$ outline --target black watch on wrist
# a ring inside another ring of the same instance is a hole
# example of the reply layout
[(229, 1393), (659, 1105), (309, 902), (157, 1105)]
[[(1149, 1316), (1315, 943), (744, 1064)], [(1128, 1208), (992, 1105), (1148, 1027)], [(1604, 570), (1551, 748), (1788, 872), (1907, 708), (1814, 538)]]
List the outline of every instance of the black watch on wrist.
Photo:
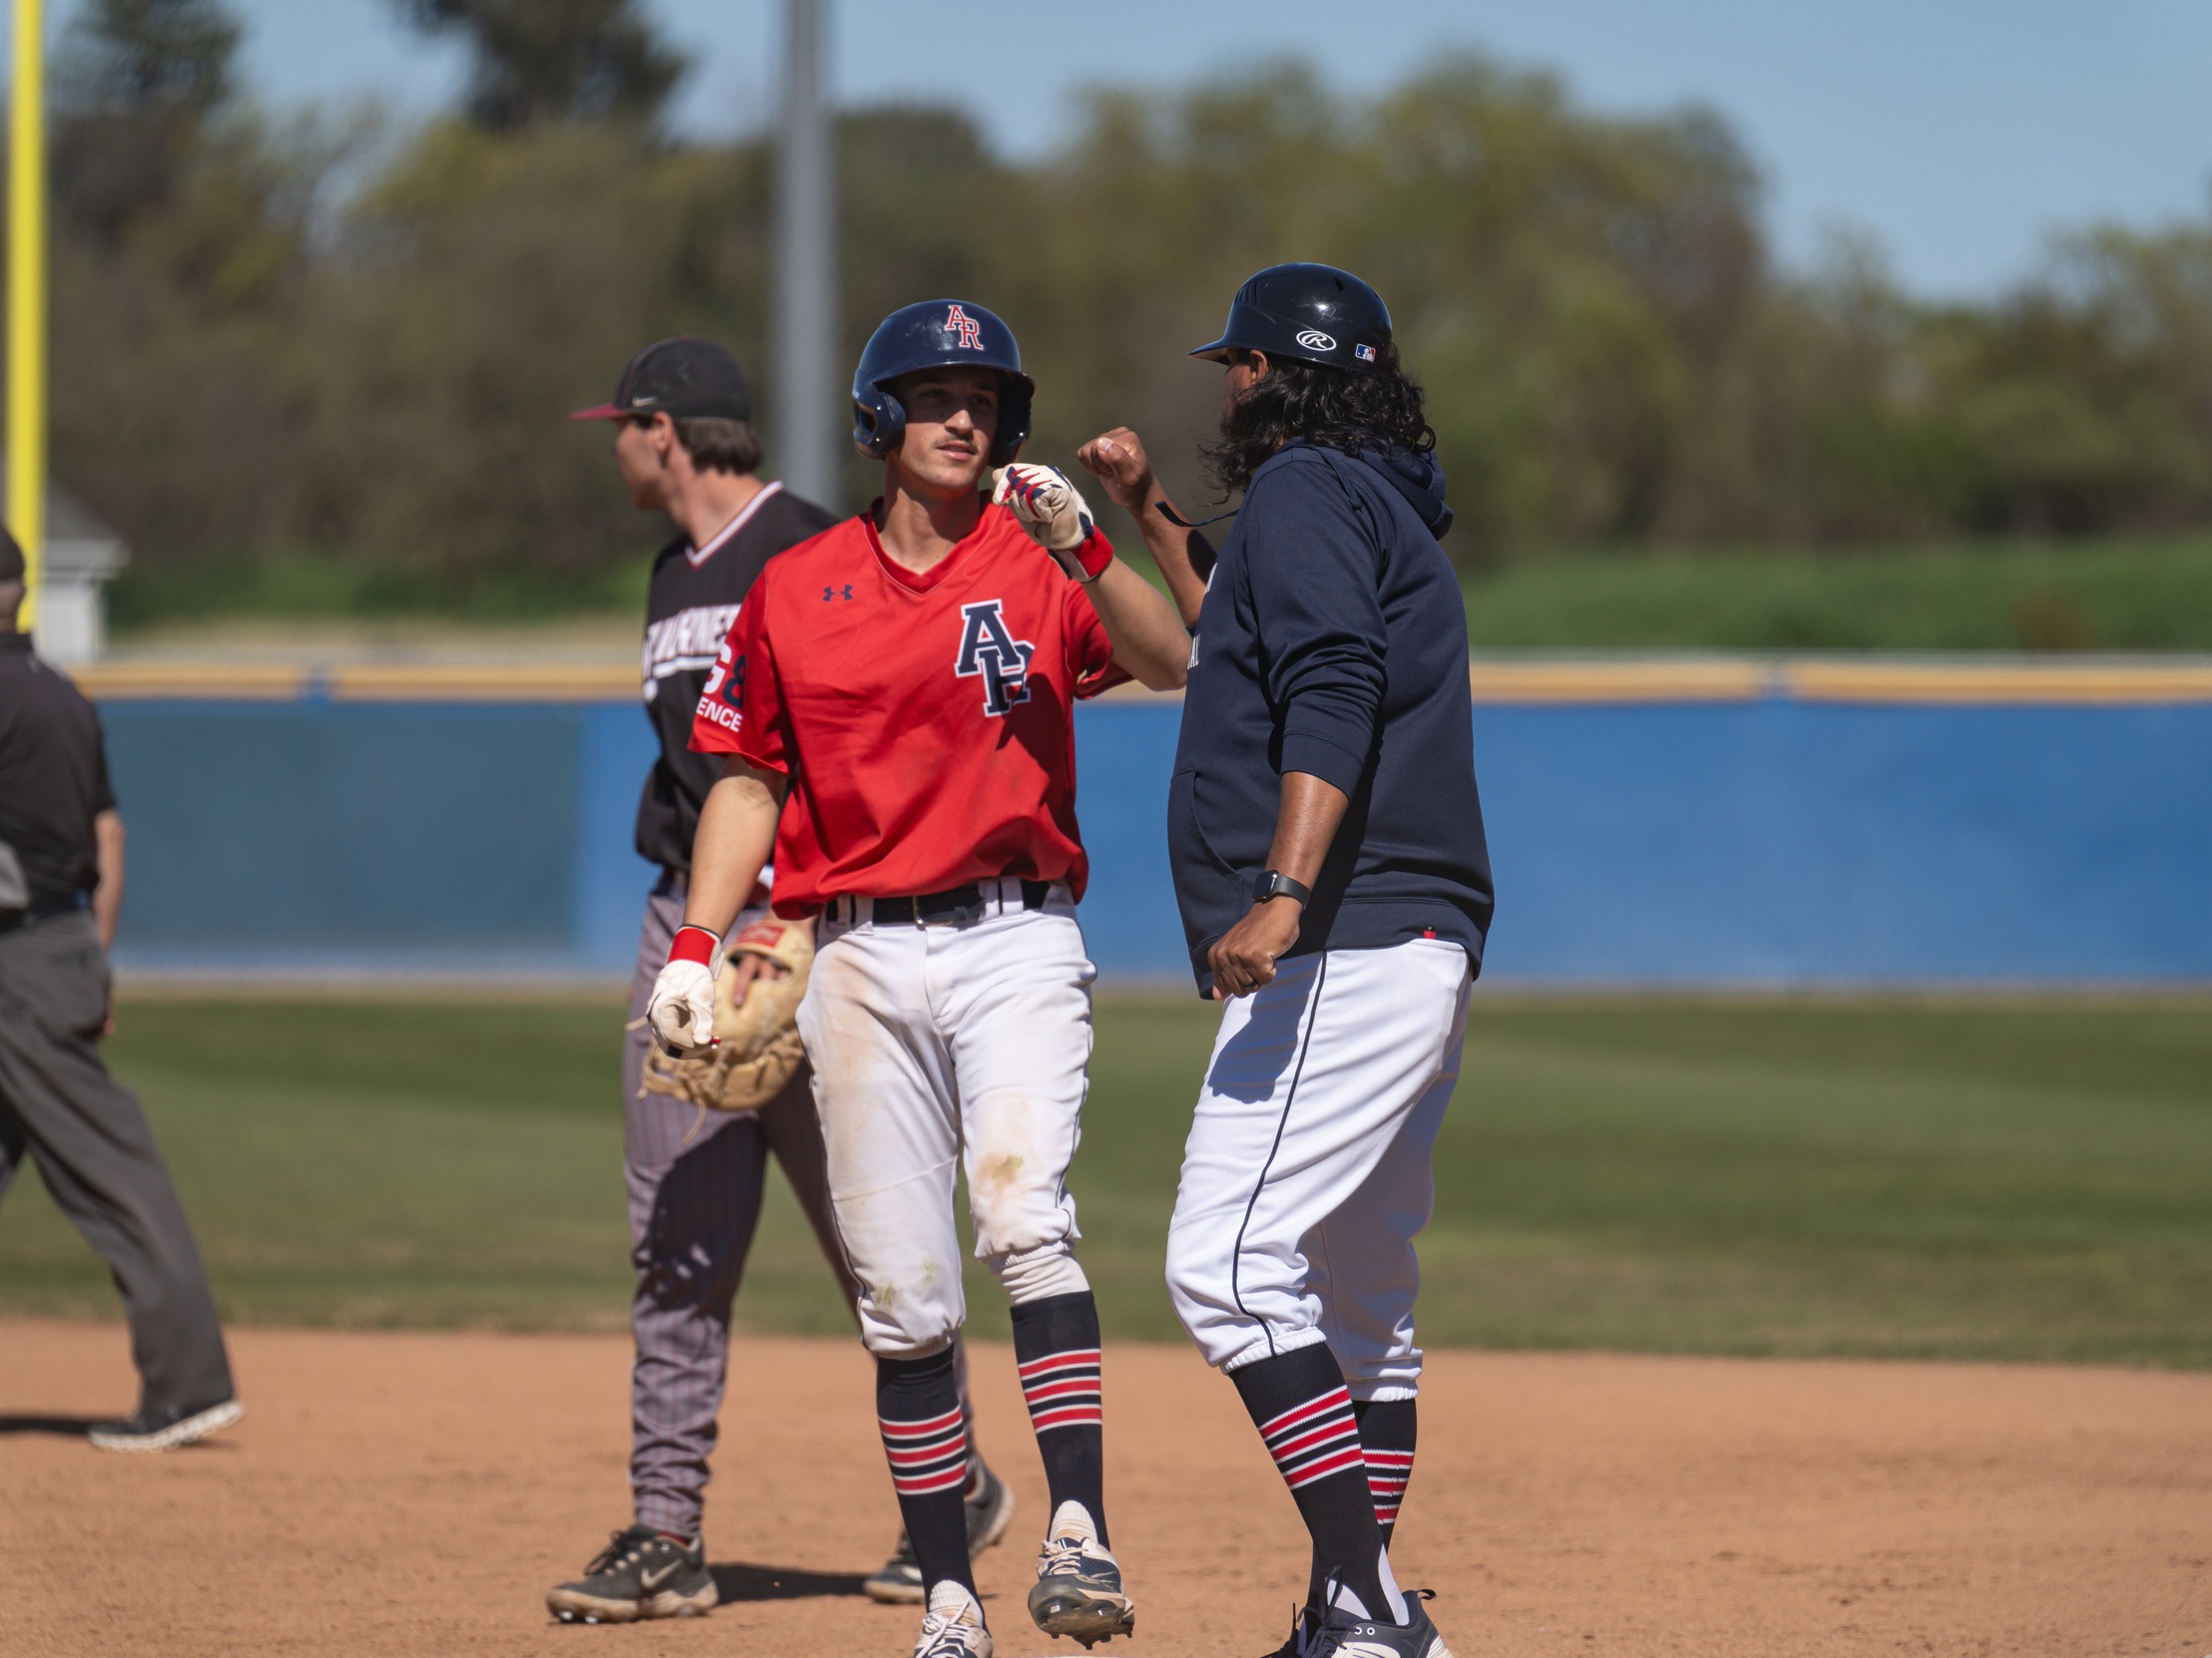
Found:
[(1271, 869), (1261, 873), (1254, 886), (1253, 897), (1255, 905), (1277, 897), (1289, 897), (1303, 906), (1310, 902), (1311, 888)]

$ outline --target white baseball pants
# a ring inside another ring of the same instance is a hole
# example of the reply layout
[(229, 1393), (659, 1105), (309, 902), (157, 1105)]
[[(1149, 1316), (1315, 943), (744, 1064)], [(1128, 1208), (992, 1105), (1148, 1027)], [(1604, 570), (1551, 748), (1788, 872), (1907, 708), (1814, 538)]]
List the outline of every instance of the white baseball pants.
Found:
[(1283, 962), (1269, 987), (1227, 1004), (1188, 1139), (1167, 1246), (1167, 1283), (1178, 1315), (1208, 1362), (1224, 1371), (1321, 1341), (1331, 1345), (1355, 1400), (1408, 1399), (1416, 1395), (1422, 1355), (1414, 1343), (1413, 1311), (1419, 1280), (1414, 1241), (1433, 1211), (1432, 1150), (1459, 1071), (1471, 983), (1468, 957), (1459, 945), (1423, 938), (1390, 949), (1333, 951)]
[(1056, 885), (1042, 910), (1024, 910), (1019, 880), (985, 881), (986, 914), (962, 925), (875, 924), (868, 900), (838, 900), (821, 924), (811, 982), (798, 1014), (823, 1130), (833, 1213), (851, 1270), (861, 1286), (858, 1309), (865, 1346), (879, 1357), (918, 1358), (943, 1349), (965, 1322), (960, 1245), (955, 1219), (956, 1167), (964, 1160), (978, 1257), (989, 1265), (1017, 1304), (1089, 1288), (1069, 1246), (1080, 1235), (1065, 1176), (1078, 1144), (1093, 1041), (1090, 988), (1096, 976), (1067, 890)]

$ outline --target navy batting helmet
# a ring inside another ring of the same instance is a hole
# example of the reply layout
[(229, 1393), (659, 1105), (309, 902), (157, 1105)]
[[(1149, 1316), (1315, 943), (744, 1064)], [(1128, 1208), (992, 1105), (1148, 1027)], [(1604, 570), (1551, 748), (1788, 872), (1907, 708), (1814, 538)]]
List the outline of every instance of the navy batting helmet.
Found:
[(1190, 352), (1192, 356), (1224, 361), (1231, 351), (1246, 349), (1352, 371), (1373, 371), (1391, 338), (1391, 320), (1382, 298), (1367, 283), (1343, 269), (1315, 263), (1287, 263), (1266, 268), (1247, 279), (1235, 293), (1221, 338)]
[(888, 387), (895, 379), (924, 369), (966, 366), (997, 370), (1002, 385), (999, 424), (990, 459), (995, 466), (1013, 462), (1029, 435), (1035, 384), (1021, 369), (1019, 348), (1011, 329), (990, 310), (963, 300), (935, 300), (908, 305), (891, 313), (871, 335), (856, 370), (852, 390), (855, 416), (854, 441), (864, 455), (880, 459), (899, 446), (906, 422), (905, 408)]

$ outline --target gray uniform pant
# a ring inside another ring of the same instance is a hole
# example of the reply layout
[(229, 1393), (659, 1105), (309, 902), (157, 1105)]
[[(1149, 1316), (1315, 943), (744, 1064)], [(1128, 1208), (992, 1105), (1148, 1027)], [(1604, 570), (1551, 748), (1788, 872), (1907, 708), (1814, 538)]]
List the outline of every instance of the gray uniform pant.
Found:
[(108, 970), (92, 918), (82, 912), (30, 923), (0, 938), (0, 1195), (26, 1155), (33, 1159), (53, 1200), (109, 1265), (125, 1305), (145, 1408), (203, 1408), (233, 1398), (233, 1385), (216, 1309), (192, 1231), (137, 1097), (110, 1076), (97, 1046), (108, 1001)]
[[(768, 1155), (779, 1160), (851, 1307), (859, 1295), (836, 1235), (828, 1200), (823, 1142), (805, 1066), (771, 1104), (756, 1113), (721, 1114), (640, 1086), (652, 1035), (641, 1026), (627, 1033), (623, 1069), (626, 1133), (626, 1177), (637, 1288), (633, 1306), (634, 1337), (632, 1481), (638, 1523), (685, 1537), (699, 1536), (702, 1500), (725, 1382), (730, 1313), (761, 1209)], [(665, 877), (645, 908), (629, 1018), (638, 1025), (682, 916), (686, 884)]]

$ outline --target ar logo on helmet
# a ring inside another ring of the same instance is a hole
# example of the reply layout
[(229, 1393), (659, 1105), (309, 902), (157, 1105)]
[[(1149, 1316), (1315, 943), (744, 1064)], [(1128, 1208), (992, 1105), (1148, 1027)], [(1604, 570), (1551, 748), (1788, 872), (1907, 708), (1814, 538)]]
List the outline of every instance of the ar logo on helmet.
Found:
[(944, 326), (947, 331), (958, 335), (953, 343), (957, 348), (983, 350), (980, 322), (968, 316), (959, 303), (952, 303)]
[(1334, 351), (1338, 344), (1332, 336), (1318, 329), (1309, 328), (1300, 331), (1296, 336), (1296, 343), (1309, 350)]

